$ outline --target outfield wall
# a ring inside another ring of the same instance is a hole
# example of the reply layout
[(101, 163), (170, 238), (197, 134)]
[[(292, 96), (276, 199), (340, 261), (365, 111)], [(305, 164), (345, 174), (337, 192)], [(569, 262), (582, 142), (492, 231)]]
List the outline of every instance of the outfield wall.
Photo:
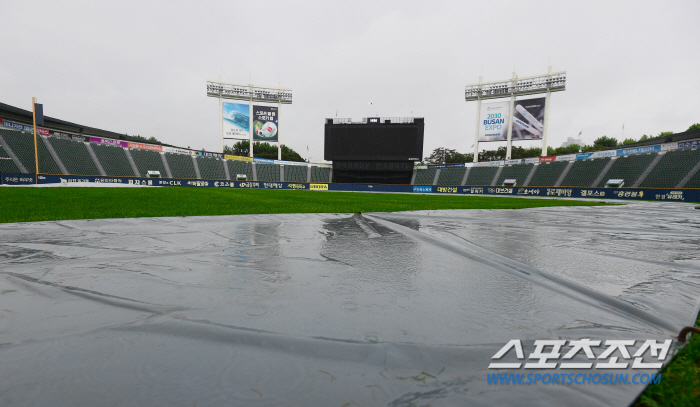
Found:
[[(59, 175), (39, 175), (38, 184), (104, 183), (151, 186), (173, 186), (190, 187), (299, 190), (324, 191), (373, 192), (386, 192), (475, 195), (505, 195), (553, 197), (588, 198), (665, 201), (700, 202), (700, 189), (660, 189), (638, 188), (582, 188), (548, 187), (448, 186), (418, 185), (351, 184), (282, 182), (202, 180), (159, 178), (110, 177)], [(2, 174), (2, 184), (11, 185), (30, 185), (36, 183), (35, 176), (31, 174)]]

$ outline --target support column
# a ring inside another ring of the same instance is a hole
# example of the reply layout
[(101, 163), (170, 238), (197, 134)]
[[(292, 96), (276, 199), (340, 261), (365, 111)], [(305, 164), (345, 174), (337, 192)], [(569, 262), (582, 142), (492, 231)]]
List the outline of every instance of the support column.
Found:
[(253, 93), (252, 82), (252, 78), (249, 87), (249, 93), (250, 97), (249, 102), (249, 135), (250, 139), (249, 141), (250, 145), (249, 152), (249, 157), (254, 157), (253, 146), (254, 142), (253, 141), (254, 136), (253, 129), (254, 129), (253, 122), (253, 112), (252, 97)]
[(545, 112), (543, 134), (543, 139), (541, 156), (547, 156), (548, 146), (548, 128), (549, 114), (551, 91), (551, 78), (552, 68), (550, 65), (548, 69), (547, 90), (545, 100)]
[(223, 88), (222, 77), (220, 74), (219, 79), (220, 83), (219, 98), (219, 110), (220, 132), (220, 142), (221, 152), (223, 155), (224, 151), (224, 145), (223, 122), (223, 101), (221, 97), (221, 93)]
[[(479, 96), (477, 102), (476, 125), (474, 145), (473, 158), (473, 162), (478, 162), (479, 140), (480, 115), (481, 103), (481, 90), (479, 90)], [(479, 86), (482, 81), (482, 75), (479, 78)]]
[(514, 103), (515, 95), (514, 97), (515, 85), (516, 74), (517, 73), (513, 72), (512, 77), (510, 93), (511, 93), (510, 105), (509, 116), (509, 120), (507, 136), (507, 143), (506, 160), (511, 160), (512, 144), (512, 133), (514, 109)]

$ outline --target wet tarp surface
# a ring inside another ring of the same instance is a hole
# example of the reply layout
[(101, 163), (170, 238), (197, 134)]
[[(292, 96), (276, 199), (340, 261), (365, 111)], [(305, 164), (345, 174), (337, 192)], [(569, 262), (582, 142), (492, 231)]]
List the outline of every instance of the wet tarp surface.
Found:
[[(486, 382), (492, 357), (511, 339), (521, 339), (526, 355), (532, 352), (534, 340), (566, 339), (621, 340), (669, 339), (696, 319), (700, 295), (700, 220), (693, 205), (643, 202), (619, 206), (349, 214), (303, 214), (92, 220), (6, 224), (0, 226), (0, 405), (72, 406), (79, 405), (255, 406), (260, 405), (362, 406), (561, 405), (629, 405), (645, 385), (493, 385)], [(531, 373), (521, 369), (498, 372)]]

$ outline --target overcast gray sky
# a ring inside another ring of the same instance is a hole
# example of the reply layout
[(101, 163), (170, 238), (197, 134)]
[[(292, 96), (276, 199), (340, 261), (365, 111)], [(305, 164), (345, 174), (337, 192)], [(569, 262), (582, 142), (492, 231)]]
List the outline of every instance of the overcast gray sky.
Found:
[[(514, 69), (520, 77), (546, 73), (549, 63), (554, 71), (567, 70), (567, 90), (553, 94), (550, 109), (550, 145), (555, 147), (582, 131), (584, 143), (606, 134), (622, 140), (622, 136), (635, 138), (664, 131), (679, 132), (700, 121), (700, 24), (700, 1), (486, 1), (346, 1), (65, 1), (0, 0), (0, 101), (30, 110), (32, 96), (37, 96), (48, 116), (113, 131), (156, 138), (170, 144), (214, 151), (219, 147), (218, 100), (206, 97), (205, 81), (222, 75), (225, 82), (248, 83), (250, 76), (256, 85), (292, 87), (295, 103), (283, 106), (280, 116), (280, 140), (314, 161), (322, 159), (324, 118), (336, 116), (359, 119), (368, 115), (426, 117), (424, 155), (441, 146), (467, 153), (474, 141), (476, 102), (464, 101), (464, 85), (476, 82), (482, 73), (485, 81), (509, 79)], [(482, 148), (494, 149), (503, 143), (481, 143)], [(526, 141), (523, 146), (540, 144)]]

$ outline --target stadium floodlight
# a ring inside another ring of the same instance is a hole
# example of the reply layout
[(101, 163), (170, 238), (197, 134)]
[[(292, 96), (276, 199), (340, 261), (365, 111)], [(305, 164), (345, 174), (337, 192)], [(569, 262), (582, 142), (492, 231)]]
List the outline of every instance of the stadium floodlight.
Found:
[[(511, 159), (513, 123), (517, 126), (516, 130), (522, 129), (543, 140), (542, 149), (542, 157), (547, 155), (547, 132), (549, 116), (550, 96), (552, 92), (564, 91), (566, 86), (566, 71), (553, 72), (550, 65), (548, 74), (518, 78), (514, 71), (511, 79), (491, 82), (482, 82), (480, 77), (478, 83), (467, 85), (465, 89), (465, 101), (477, 101), (477, 109), (476, 132), (474, 146), (474, 162), (478, 162), (480, 117), (482, 100), (510, 97), (509, 121), (507, 131), (507, 142), (506, 159)], [(542, 123), (523, 107), (518, 105), (515, 110), (523, 116), (528, 123), (513, 117), (514, 113), (513, 109), (516, 96), (532, 95), (546, 93), (545, 102), (544, 123)]]
[[(247, 85), (222, 82), (221, 78), (217, 81), (207, 80), (207, 96), (219, 98), (220, 141), (221, 153), (224, 153), (223, 116), (223, 99), (229, 99), (249, 102), (249, 118), (253, 118), (252, 107), (253, 102), (278, 103), (278, 115), (279, 113), (281, 104), (292, 104), (292, 90), (287, 88), (255, 86), (252, 83)], [(249, 138), (250, 142), (249, 156), (253, 158), (254, 130), (252, 124), (252, 120), (250, 120)], [(281, 160), (281, 148), (278, 148), (278, 159)], [(278, 132), (275, 126), (274, 132), (270, 131), (273, 136)], [(278, 143), (282, 142), (278, 138)]]

